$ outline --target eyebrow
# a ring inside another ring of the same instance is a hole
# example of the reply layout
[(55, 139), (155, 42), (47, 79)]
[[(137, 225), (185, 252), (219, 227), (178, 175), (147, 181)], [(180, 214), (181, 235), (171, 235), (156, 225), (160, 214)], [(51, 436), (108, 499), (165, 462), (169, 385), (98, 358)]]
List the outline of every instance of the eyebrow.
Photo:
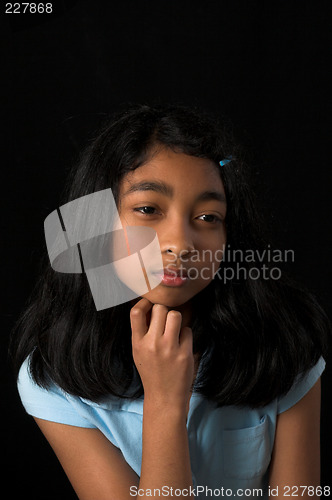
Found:
[[(174, 194), (173, 188), (168, 184), (161, 181), (143, 181), (132, 184), (130, 187), (123, 195), (124, 197), (134, 192), (149, 191), (153, 191), (161, 194), (170, 198), (172, 198)], [(225, 204), (226, 200), (225, 195), (219, 191), (207, 190), (208, 191), (201, 192), (196, 198), (195, 202), (202, 201), (215, 200)]]

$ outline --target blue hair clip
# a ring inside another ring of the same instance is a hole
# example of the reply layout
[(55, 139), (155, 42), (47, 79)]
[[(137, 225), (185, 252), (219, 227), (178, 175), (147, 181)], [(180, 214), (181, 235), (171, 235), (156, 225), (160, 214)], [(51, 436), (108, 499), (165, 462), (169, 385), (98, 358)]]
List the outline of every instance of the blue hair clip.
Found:
[(233, 157), (231, 156), (226, 157), (224, 160), (222, 160), (219, 162), (220, 166), (223, 166), (227, 164), (232, 161)]

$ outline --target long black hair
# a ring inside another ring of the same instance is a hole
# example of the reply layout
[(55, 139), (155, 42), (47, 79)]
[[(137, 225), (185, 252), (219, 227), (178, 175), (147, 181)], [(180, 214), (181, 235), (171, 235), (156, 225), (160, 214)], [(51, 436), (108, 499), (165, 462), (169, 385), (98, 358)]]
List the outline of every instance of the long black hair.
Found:
[[(224, 281), (220, 273), (199, 293), (192, 299), (194, 312), (193, 331), (195, 352), (208, 353), (197, 382), (197, 390), (220, 405), (237, 405), (262, 406), (288, 391), (298, 375), (310, 369), (322, 355), (326, 357), (330, 330), (328, 318), (312, 294), (283, 276), (279, 279), (266, 279), (248, 274), (255, 263), (241, 259), (241, 265), (248, 273)], [(108, 395), (136, 398), (143, 394), (143, 387), (134, 364), (131, 350), (130, 303), (126, 303), (104, 310), (96, 311), (85, 274), (64, 274), (53, 271), (45, 252), (40, 275), (28, 304), (18, 320), (12, 332), (11, 353), (16, 374), (25, 358), (30, 355), (30, 368), (33, 379), (45, 388), (51, 380), (68, 393), (95, 401)], [(218, 166), (227, 197), (227, 248), (256, 251), (265, 249), (266, 242), (262, 236), (263, 221), (255, 206), (252, 190), (247, 179), (247, 168), (240, 151), (226, 125), (202, 112), (179, 105), (131, 105), (127, 109), (112, 116), (84, 151), (69, 177), (62, 196), (61, 204), (100, 190), (111, 188), (117, 205), (119, 184), (125, 175), (146, 162), (154, 145), (161, 145), (189, 155), (210, 159)], [(234, 259), (230, 262), (222, 262), (220, 268), (236, 267), (237, 263)], [(219, 167), (219, 160), (232, 157), (232, 162)]]

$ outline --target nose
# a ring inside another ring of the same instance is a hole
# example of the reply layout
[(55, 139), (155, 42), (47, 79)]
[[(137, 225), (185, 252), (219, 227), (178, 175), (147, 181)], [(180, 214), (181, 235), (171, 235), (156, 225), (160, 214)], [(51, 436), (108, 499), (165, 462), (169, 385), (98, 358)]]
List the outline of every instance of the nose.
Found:
[(176, 257), (176, 258), (181, 260), (181, 258), (191, 252), (195, 249), (192, 232), (190, 228), (188, 223), (182, 219), (177, 220), (168, 225), (167, 229), (164, 233), (163, 238), (161, 244), (161, 250), (163, 255), (173, 253)]

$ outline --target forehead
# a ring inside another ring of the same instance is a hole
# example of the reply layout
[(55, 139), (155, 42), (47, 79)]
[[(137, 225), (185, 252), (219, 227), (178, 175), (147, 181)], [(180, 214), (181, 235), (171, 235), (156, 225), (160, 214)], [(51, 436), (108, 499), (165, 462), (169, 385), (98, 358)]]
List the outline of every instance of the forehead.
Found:
[(204, 190), (219, 191), (224, 194), (224, 188), (217, 165), (211, 160), (174, 152), (168, 149), (164, 149), (156, 153), (145, 163), (133, 171), (128, 173), (122, 180), (120, 187), (120, 196), (134, 192), (137, 184), (143, 181), (161, 181), (172, 189), (166, 190), (164, 194), (170, 196), (177, 193), (197, 193)]

